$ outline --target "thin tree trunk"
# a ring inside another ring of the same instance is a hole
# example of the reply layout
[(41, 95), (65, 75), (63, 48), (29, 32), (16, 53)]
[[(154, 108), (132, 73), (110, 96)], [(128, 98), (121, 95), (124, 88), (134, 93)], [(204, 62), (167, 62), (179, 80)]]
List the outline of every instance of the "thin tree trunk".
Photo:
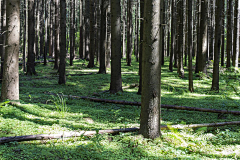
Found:
[(60, 0), (60, 17), (61, 15), (60, 24), (61, 34), (60, 39), (61, 37), (60, 42), (60, 56), (59, 54), (60, 58), (59, 71), (59, 79), (58, 84), (65, 84), (66, 82), (66, 73), (65, 69), (66, 63), (66, 0)]
[(83, 39), (84, 41), (83, 34), (84, 34), (83, 31), (83, 19), (84, 21), (83, 14), (83, 0), (80, 0), (80, 9), (79, 13), (80, 12), (79, 22), (80, 24), (79, 25), (80, 29), (79, 27), (80, 31), (79, 44), (79, 59), (83, 59), (84, 58), (83, 53), (83, 42), (84, 44)]
[(172, 18), (171, 19), (171, 47), (170, 58), (169, 67), (169, 71), (173, 72), (173, 66), (174, 56), (176, 43), (175, 28), (176, 23), (175, 20), (175, 15), (176, 9), (175, 4), (175, 0), (172, 0), (172, 9), (171, 14)]
[(3, 65), (5, 54), (5, 49), (4, 45), (5, 47), (6, 33), (6, 0), (3, 0), (1, 11), (2, 18), (1, 19), (1, 28), (2, 34), (1, 32), (2, 36), (0, 37), (1, 41), (0, 49), (1, 61), (1, 67), (0, 82), (2, 82), (3, 76), (3, 69), (4, 63)]
[(89, 56), (90, 38), (90, 34), (89, 30), (90, 26), (90, 19), (89, 12), (90, 14), (89, 5), (90, 5), (89, 2), (91, 0), (85, 0), (85, 59), (88, 60), (89, 60), (90, 57)]
[(228, 4), (227, 17), (227, 47), (226, 45), (227, 53), (227, 62), (226, 66), (228, 69), (231, 65), (231, 61), (232, 49), (232, 0), (228, 0)]
[(238, 68), (238, 61), (239, 51), (236, 49), (238, 48), (237, 45), (238, 34), (239, 30), (238, 32), (238, 26), (237, 28), (238, 24), (238, 2), (239, 4), (238, 0), (235, 0), (235, 4), (234, 19), (234, 32), (233, 37), (234, 35), (233, 40), (233, 67)]
[(132, 1), (134, 0), (128, 0), (127, 3), (127, 66), (131, 66), (131, 62), (132, 50)]
[(73, 64), (73, 62), (75, 54), (75, 0), (71, 0), (70, 5), (71, 7), (70, 12), (71, 16), (70, 25), (70, 66), (74, 65)]
[(59, 0), (55, 0), (55, 32), (56, 30), (55, 39), (55, 58), (54, 69), (58, 69), (59, 67), (59, 62), (60, 46), (60, 40), (59, 42), (60, 38), (59, 40), (60, 36), (59, 38), (60, 34), (60, 18), (59, 9), (60, 11), (59, 6), (60, 8), (59, 4)]
[(192, 62), (192, 53), (193, 49), (191, 48), (193, 48), (192, 35), (192, 22), (193, 24), (192, 19), (192, 0), (188, 0), (187, 6), (188, 16), (188, 43), (187, 44), (188, 48), (187, 46), (188, 51), (187, 49), (188, 55), (188, 63), (189, 79), (189, 91), (192, 92), (194, 91), (193, 84), (193, 79)]
[(122, 52), (123, 58), (126, 58), (126, 9), (125, 0), (122, 0), (122, 13), (123, 11), (122, 15), (123, 19), (122, 20), (123, 22), (122, 27), (123, 32), (122, 35), (123, 33), (122, 38), (122, 46), (123, 44), (122, 48)]
[(226, 16), (225, 11), (225, 1), (223, 1), (223, 9), (224, 7), (223, 11), (222, 15), (223, 14), (222, 18), (221, 22), (222, 20), (222, 29), (221, 32), (222, 30), (221, 35), (221, 65), (223, 68), (224, 64), (225, 50), (225, 20)]

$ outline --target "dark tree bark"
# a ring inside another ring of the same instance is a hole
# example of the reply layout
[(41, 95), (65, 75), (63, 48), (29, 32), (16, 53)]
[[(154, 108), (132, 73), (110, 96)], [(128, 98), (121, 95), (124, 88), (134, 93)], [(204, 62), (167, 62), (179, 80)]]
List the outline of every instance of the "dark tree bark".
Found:
[(225, 15), (226, 17), (225, 10), (225, 1), (223, 1), (223, 7), (224, 5), (223, 9), (224, 7), (222, 14), (223, 14), (222, 19), (222, 27), (221, 32), (222, 30), (221, 35), (221, 40), (222, 38), (221, 43), (221, 65), (223, 68), (224, 64), (225, 50)]
[(201, 34), (200, 28), (200, 24), (201, 16), (200, 18), (201, 14), (200, 16), (201, 12), (201, 5), (200, 1), (197, 1), (195, 5), (196, 5), (196, 12), (197, 10), (196, 19), (196, 34), (197, 32), (196, 41), (196, 60), (195, 69), (195, 73), (198, 74), (199, 72), (199, 59), (200, 47), (202, 43), (200, 39), (201, 39), (200, 36), (201, 35), (200, 32)]
[(121, 67), (121, 31), (120, 26), (121, 13), (120, 0), (113, 0), (115, 1), (111, 1), (111, 75), (110, 92), (112, 93), (116, 93), (120, 91), (122, 91), (122, 86)]
[(226, 45), (227, 53), (227, 62), (226, 66), (228, 69), (231, 65), (231, 61), (232, 49), (232, 0), (228, 0), (228, 4), (227, 17), (227, 47)]
[(60, 16), (59, 9), (60, 11), (59, 6), (60, 8), (59, 4), (59, 0), (55, 0), (55, 32), (56, 30), (55, 34), (56, 32), (55, 37), (55, 56), (54, 69), (58, 69), (59, 67), (59, 62), (60, 46), (60, 40), (59, 42), (60, 38), (59, 40), (60, 36), (59, 38), (60, 34)]
[(3, 101), (8, 99), (11, 100), (15, 100), (13, 101), (19, 100), (19, 49), (20, 29), (20, 0), (8, 0), (6, 4), (6, 47), (6, 51), (4, 64), (3, 69), (3, 76), (1, 92), (1, 100)]
[(123, 32), (122, 30), (123, 33), (122, 34), (122, 54), (123, 58), (126, 58), (126, 4), (125, 0), (122, 0), (122, 24), (123, 22), (122, 27)]
[(162, 10), (163, 15), (162, 18), (163, 16), (162, 23), (163, 24), (164, 24), (162, 28), (163, 30), (161, 37), (162, 35), (162, 49), (161, 47), (162, 51), (162, 55), (161, 60), (162, 58), (161, 63), (162, 67), (164, 64), (165, 49), (165, 40), (164, 42), (165, 38), (165, 30), (166, 28), (165, 23), (166, 25), (165, 18), (165, 4), (164, 3), (166, 2), (163, 2), (163, 8), (162, 6), (163, 12)]
[(40, 5), (39, 3), (40, 9), (40, 54), (38, 55), (42, 56), (44, 52), (44, 18), (43, 20), (44, 12), (44, 0), (40, 0)]
[(54, 0), (50, 0), (49, 7), (50, 7), (49, 12), (50, 10), (49, 14), (50, 16), (49, 17), (48, 26), (49, 24), (48, 30), (49, 28), (49, 41), (48, 39), (49, 43), (49, 49), (48, 47), (49, 51), (49, 56), (51, 56), (52, 58), (53, 54), (53, 40), (52, 42), (53, 38), (52, 40), (53, 34), (53, 22), (52, 24), (53, 20), (52, 21), (53, 17), (53, 8), (52, 10), (53, 6), (52, 4), (53, 2), (52, 1)]
[(85, 0), (85, 18), (84, 16), (85, 20), (84, 18), (85, 22), (85, 59), (88, 60), (89, 60), (90, 57), (89, 56), (90, 38), (90, 34), (89, 30), (90, 26), (90, 14), (89, 16), (90, 11), (89, 9), (90, 3), (89, 5), (90, 1), (91, 0)]
[(79, 23), (80, 31), (79, 44), (80, 42), (79, 47), (79, 59), (83, 59), (84, 58), (83, 53), (84, 53), (83, 48), (83, 42), (84, 44), (83, 40), (84, 40), (83, 36), (84, 38), (83, 33), (84, 35), (83, 31), (84, 33), (83, 26), (83, 19), (84, 21), (83, 12), (83, 0), (80, 0), (80, 9), (79, 13), (80, 11)]
[(75, 0), (71, 0), (70, 4), (71, 8), (70, 12), (71, 16), (70, 29), (70, 66), (74, 65), (73, 64), (73, 62), (75, 54)]
[(217, 5), (216, 9), (215, 18), (215, 35), (214, 52), (214, 57), (213, 74), (212, 86), (211, 90), (219, 91), (219, 62), (220, 54), (221, 37), (221, 28), (222, 22), (221, 18), (222, 18), (221, 14), (224, 8), (223, 7), (224, 2), (222, 1), (216, 1), (216, 5)]
[(89, 12), (90, 18), (89, 17), (90, 23), (90, 46), (89, 50), (90, 56), (89, 62), (87, 67), (89, 68), (93, 68), (94, 66), (94, 57), (95, 53), (94, 55), (95, 48), (94, 37), (95, 39), (94, 30), (94, 24), (95, 26), (94, 17), (95, 8), (94, 5), (94, 0), (90, 0), (90, 14)]
[(102, 0), (101, 9), (101, 19), (100, 40), (100, 63), (99, 72), (97, 73), (102, 74), (106, 74), (106, 45), (105, 45), (107, 40), (106, 33), (106, 26), (107, 28), (106, 21), (106, 10), (108, 5), (106, 4), (108, 3), (107, 0)]
[(182, 78), (184, 78), (183, 60), (183, 0), (179, 0), (177, 4), (178, 20), (178, 46), (177, 50), (178, 54), (178, 76)]
[(107, 9), (108, 8), (106, 12), (107, 16), (106, 17), (106, 25), (107, 23), (106, 31), (107, 29), (106, 34), (107, 38), (106, 49), (107, 49), (106, 54), (106, 68), (110, 68), (111, 67), (110, 63), (111, 51), (111, 24), (110, 9), (110, 0), (107, 0), (108, 4), (108, 5)]
[(131, 62), (132, 50), (132, 1), (134, 0), (128, 0), (127, 3), (127, 66), (131, 66)]
[(194, 91), (193, 84), (193, 79), (192, 62), (192, 54), (193, 50), (192, 47), (193, 49), (192, 34), (192, 22), (193, 24), (192, 19), (192, 0), (188, 0), (187, 6), (188, 14), (188, 42), (187, 46), (189, 47), (187, 47), (188, 51), (187, 49), (188, 55), (188, 63), (189, 79), (189, 91), (192, 92)]
[(134, 46), (134, 50), (137, 63), (139, 60), (139, 16), (138, 18), (139, 14), (139, 5), (138, 0), (136, 2), (135, 17), (135, 37)]
[(28, 0), (28, 52), (27, 69), (27, 75), (35, 75), (37, 74), (35, 70), (35, 64), (34, 66), (35, 58), (34, 47), (35, 31), (35, 20), (34, 15), (35, 7), (34, 9), (35, 4), (34, 0)]
[(200, 41), (199, 45), (198, 60), (198, 66), (199, 72), (205, 73), (206, 75), (207, 71), (206, 61), (207, 51), (207, 31), (208, 27), (207, 22), (207, 2), (208, 4), (207, 0), (201, 0), (201, 8), (200, 25)]
[(176, 9), (175, 4), (175, 0), (172, 0), (172, 6), (171, 17), (172, 15), (171, 22), (171, 47), (170, 58), (169, 67), (169, 71), (171, 71), (172, 73), (173, 69), (174, 53), (175, 53), (176, 41), (175, 30), (176, 32), (175, 27), (176, 26), (175, 15)]
[(23, 35), (23, 63), (22, 67), (24, 72), (26, 72), (26, 63), (27, 47), (26, 43), (27, 41), (27, 22), (28, 24), (27, 19), (27, 0), (24, 0), (23, 3), (24, 9), (23, 13), (24, 11), (24, 20)]
[(49, 47), (48, 42), (49, 44), (48, 37), (48, 6), (46, 2), (45, 5), (45, 41), (44, 56), (44, 65), (47, 65), (46, 56), (47, 58), (48, 49), (48, 45)]
[(140, 132), (145, 138), (149, 138), (154, 139), (161, 135), (160, 126), (160, 121), (161, 89), (160, 90), (161, 84), (161, 56), (162, 52), (161, 48), (162, 42), (162, 37), (160, 32), (162, 32), (162, 25), (160, 26), (162, 20), (162, 16), (160, 18), (160, 14), (162, 15), (163, 9), (163, 0), (161, 0), (161, 10), (160, 7), (160, 0), (149, 0), (145, 1), (144, 8), (145, 6), (144, 19), (144, 32), (143, 43), (142, 74), (143, 74), (141, 106), (140, 125)]
[(66, 82), (66, 74), (65, 70), (66, 62), (66, 0), (60, 0), (60, 18), (61, 16), (60, 23), (61, 34), (60, 39), (61, 37), (60, 42), (60, 56), (59, 73), (59, 79), (58, 84), (65, 84)]
[(140, 0), (140, 15), (141, 19), (140, 24), (140, 43), (139, 50), (140, 48), (139, 53), (139, 88), (137, 94), (141, 95), (142, 91), (142, 60), (143, 44), (143, 32), (144, 18), (143, 20), (144, 14), (144, 0)]
[(239, 54), (237, 49), (238, 47), (236, 46), (238, 46), (237, 42), (238, 38), (238, 26), (237, 28), (238, 24), (238, 2), (239, 4), (238, 0), (235, 0), (235, 5), (234, 9), (235, 7), (234, 14), (234, 26), (233, 41), (233, 67), (238, 68), (238, 58)]

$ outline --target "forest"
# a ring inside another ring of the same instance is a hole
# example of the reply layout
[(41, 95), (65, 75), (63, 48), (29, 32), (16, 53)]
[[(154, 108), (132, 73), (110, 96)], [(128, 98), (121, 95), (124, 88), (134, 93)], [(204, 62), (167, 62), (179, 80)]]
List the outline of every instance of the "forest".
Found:
[(0, 54), (1, 58), (0, 85), (1, 90), (0, 111), (0, 160), (20, 159), (116, 159), (240, 159), (240, 78), (239, 60), (240, 38), (240, 5), (238, 0), (125, 0), (0, 0)]

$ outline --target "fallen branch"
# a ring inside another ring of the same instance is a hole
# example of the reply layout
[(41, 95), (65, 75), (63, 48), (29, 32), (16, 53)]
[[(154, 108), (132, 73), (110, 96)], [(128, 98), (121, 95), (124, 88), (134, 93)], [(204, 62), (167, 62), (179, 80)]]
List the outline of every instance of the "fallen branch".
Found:
[[(162, 108), (172, 109), (185, 110), (194, 111), (207, 112), (216, 113), (229, 114), (240, 115), (240, 111), (236, 111), (222, 110), (214, 109), (202, 108), (192, 107), (182, 106), (170, 105), (166, 105), (162, 104), (161, 107)], [(84, 99), (96, 102), (114, 103), (115, 104), (130, 105), (141, 106), (141, 103), (139, 102), (133, 102), (117, 100), (102, 99), (90, 97), (82, 96), (81, 96), (63, 95), (63, 96), (75, 99)], [(56, 94), (48, 92), (44, 92), (51, 95), (56, 95)]]
[[(87, 137), (97, 134), (97, 132), (95, 131), (81, 131), (79, 132), (64, 132), (60, 134), (48, 134), (30, 135), (22, 136), (6, 137), (0, 138), (0, 144), (2, 144), (16, 141), (17, 142), (25, 141), (38, 140), (48, 140), (52, 139), (69, 138), (74, 137), (89, 136)], [(235, 121), (231, 122), (227, 122), (213, 123), (199, 124), (181, 125), (177, 125), (167, 126), (165, 125), (161, 126), (161, 129), (164, 130), (168, 130), (172, 128), (177, 129), (195, 128), (204, 127), (215, 127), (229, 125), (240, 125), (240, 121)], [(117, 134), (120, 132), (134, 132), (139, 131), (139, 128), (137, 127), (133, 128), (117, 129), (99, 130), (98, 134), (106, 134), (104, 133), (113, 134)]]
[(134, 88), (139, 86), (139, 84), (129, 84), (131, 85), (122, 87), (122, 89)]

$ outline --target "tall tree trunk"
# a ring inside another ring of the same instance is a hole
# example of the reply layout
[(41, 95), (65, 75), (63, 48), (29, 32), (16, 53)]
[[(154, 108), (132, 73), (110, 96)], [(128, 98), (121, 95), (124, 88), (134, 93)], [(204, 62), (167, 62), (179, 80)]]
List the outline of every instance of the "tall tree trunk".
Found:
[(35, 4), (34, 0), (28, 0), (28, 52), (27, 69), (27, 75), (35, 75), (37, 74), (35, 70), (35, 64), (34, 66), (35, 60), (34, 46), (35, 32), (35, 20), (34, 15), (35, 7), (34, 9)]
[(222, 22), (221, 17), (222, 19), (222, 13), (224, 5), (223, 6), (224, 2), (222, 1), (216, 1), (216, 5), (217, 5), (216, 9), (215, 18), (215, 35), (214, 52), (214, 58), (213, 75), (212, 86), (211, 90), (214, 90), (219, 91), (219, 62), (220, 54), (221, 37), (221, 28)]
[(0, 82), (2, 82), (3, 76), (3, 65), (5, 54), (5, 49), (4, 45), (5, 47), (6, 33), (6, 29), (7, 31), (6, 26), (6, 0), (3, 0), (1, 8), (1, 17), (2, 15), (1, 22), (1, 32), (2, 36), (0, 37), (1, 41), (0, 41), (2, 45), (0, 45), (0, 49), (1, 61), (1, 67)]
[(55, 0), (55, 32), (56, 30), (55, 39), (55, 58), (54, 65), (54, 69), (58, 69), (59, 65), (59, 61), (60, 47), (60, 40), (59, 42), (60, 38), (59, 40), (60, 36), (59, 38), (60, 34), (60, 18), (59, 9), (60, 11), (59, 6), (60, 8), (59, 4), (59, 0)]
[(73, 64), (73, 62), (75, 54), (75, 0), (71, 0), (70, 5), (71, 3), (70, 7), (71, 5), (71, 11), (70, 9), (71, 13), (69, 14), (71, 14), (70, 31), (70, 66), (74, 65)]
[(90, 14), (89, 5), (90, 5), (89, 2), (91, 0), (85, 0), (85, 59), (88, 60), (89, 60), (90, 57), (89, 56), (90, 38), (90, 34), (89, 30), (90, 26), (90, 19), (89, 12)]
[(144, 2), (145, 8), (144, 17), (144, 27), (143, 50), (143, 60), (142, 58), (143, 64), (143, 76), (141, 105), (140, 126), (140, 133), (146, 138), (155, 139), (161, 135), (160, 127), (161, 97), (161, 60), (162, 49), (161, 51), (162, 43), (162, 37), (160, 32), (163, 31), (160, 25), (162, 20), (163, 4), (163, 0), (161, 0), (161, 6), (160, 4), (160, 0), (149, 0)]
[(171, 71), (172, 73), (173, 69), (174, 53), (175, 53), (176, 41), (175, 30), (176, 32), (175, 28), (176, 24), (175, 19), (175, 15), (176, 9), (175, 4), (175, 0), (172, 0), (172, 6), (171, 17), (172, 15), (171, 22), (171, 47), (170, 58), (169, 67), (169, 71)]
[(113, 0), (115, 1), (111, 1), (111, 75), (110, 92), (112, 93), (116, 93), (120, 91), (122, 91), (122, 86), (121, 67), (121, 30), (120, 26), (121, 13), (120, 0)]
[(227, 17), (227, 47), (226, 45), (227, 53), (227, 62), (226, 66), (228, 69), (231, 65), (231, 61), (232, 49), (232, 0), (228, 0), (228, 4)]
[(165, 19), (165, 4), (164, 3), (166, 2), (163, 2), (162, 10), (163, 8), (162, 12), (163, 16), (161, 17), (163, 17), (162, 22), (162, 24), (164, 24), (162, 28), (163, 28), (163, 31), (161, 37), (162, 35), (162, 49), (161, 47), (162, 51), (162, 56), (161, 60), (162, 58), (161, 64), (163, 67), (164, 63), (165, 49), (165, 41), (164, 43), (165, 37), (165, 28), (166, 30), (165, 22), (166, 24)]
[(45, 4), (45, 40), (44, 55), (44, 65), (47, 65), (46, 57), (48, 52), (48, 45), (49, 47), (48, 42), (49, 42), (48, 39), (48, 6), (46, 2)]
[(87, 67), (89, 68), (93, 68), (94, 66), (94, 54), (95, 56), (94, 51), (95, 51), (94, 36), (95, 38), (94, 31), (94, 13), (95, 9), (94, 4), (94, 0), (90, 0), (90, 14), (89, 12), (90, 18), (90, 46), (89, 50), (90, 56), (89, 62)]
[(207, 22), (207, 2), (208, 4), (207, 0), (201, 0), (201, 7), (200, 30), (200, 39), (198, 57), (198, 66), (199, 72), (206, 73), (207, 73), (206, 59), (207, 53), (207, 31), (208, 27)]
[(27, 51), (26, 53), (27, 47), (26, 49), (27, 45), (26, 46), (27, 38), (27, 0), (25, 0), (23, 1), (24, 5), (23, 3), (24, 9), (23, 13), (24, 15), (24, 19), (23, 34), (23, 63), (22, 67), (24, 72), (26, 72), (26, 59)]
[(193, 24), (192, 17), (192, 0), (188, 0), (187, 7), (186, 6), (188, 14), (188, 15), (187, 19), (188, 17), (188, 42), (187, 44), (188, 48), (187, 46), (188, 51), (187, 49), (188, 55), (188, 63), (189, 79), (189, 91), (192, 92), (194, 91), (193, 84), (193, 79), (192, 62), (192, 54), (193, 50), (192, 47), (193, 49), (192, 34), (192, 22)]
[(139, 53), (139, 88), (137, 94), (141, 95), (142, 91), (142, 60), (143, 44), (143, 31), (144, 19), (143, 21), (144, 13), (144, 0), (140, 0), (140, 43), (139, 50), (140, 48)]
[(178, 52), (177, 50), (178, 54), (178, 76), (182, 78), (184, 78), (183, 60), (183, 0), (179, 0), (177, 5), (178, 19)]
[(60, 56), (59, 73), (59, 79), (58, 84), (65, 84), (66, 82), (66, 73), (65, 69), (66, 63), (66, 0), (60, 0), (60, 18), (61, 16), (60, 23), (61, 34), (60, 39), (61, 37), (60, 42), (60, 53), (59, 58)]
[(200, 1), (198, 0), (197, 0), (196, 5), (196, 11), (198, 11), (196, 15), (196, 24), (197, 22), (196, 27), (197, 36), (196, 38), (197, 42), (196, 43), (196, 58), (195, 73), (198, 74), (199, 72), (199, 55), (202, 42), (201, 39), (200, 23), (201, 19), (201, 14), (200, 16), (201, 12), (201, 0)]
[(53, 38), (52, 40), (53, 34), (53, 23), (52, 25), (53, 19), (52, 21), (53, 17), (53, 8), (52, 10), (53, 6), (52, 4), (53, 2), (52, 1), (54, 0), (50, 0), (50, 5), (49, 3), (50, 11), (49, 16), (50, 14), (49, 21), (49, 28), (48, 26), (49, 30), (49, 56), (51, 56), (52, 58), (53, 54), (53, 49), (52, 51), (53, 47), (53, 40), (52, 42)]
[(105, 46), (107, 38), (106, 35), (106, 26), (107, 28), (106, 21), (106, 16), (107, 2), (108, 4), (107, 0), (102, 0), (101, 9), (101, 25), (100, 29), (101, 27), (100, 34), (100, 63), (99, 72), (97, 73), (104, 74), (106, 73), (106, 45)]
[(106, 54), (106, 67), (109, 68), (111, 67), (110, 63), (111, 51), (111, 24), (110, 9), (110, 0), (107, 0), (108, 4), (107, 10), (106, 13), (107, 17), (106, 15), (106, 25), (107, 23), (106, 31), (107, 29), (106, 34), (107, 38), (106, 49), (107, 49)]
[(6, 20), (7, 18), (6, 25), (6, 32), (7, 30), (6, 39), (6, 50), (5, 59), (3, 69), (3, 76), (1, 92), (1, 100), (8, 100), (6, 99), (13, 100), (19, 100), (19, 49), (20, 29), (20, 0), (8, 0), (6, 4)]
[(224, 7), (223, 11), (222, 15), (223, 14), (221, 21), (222, 21), (221, 37), (222, 41), (221, 39), (221, 65), (223, 68), (224, 64), (225, 50), (225, 20), (226, 16), (225, 11), (225, 1), (223, 1), (223, 9)]
[(132, 48), (132, 1), (134, 0), (128, 0), (127, 3), (127, 66), (131, 66), (131, 62)]
[(83, 0), (80, 0), (80, 9), (79, 13), (80, 12), (79, 22), (80, 24), (79, 25), (80, 29), (79, 27), (80, 31), (79, 44), (79, 59), (83, 59), (84, 58), (83, 53), (83, 39), (84, 41), (83, 34), (83, 19), (84, 21), (83, 14)]
[(134, 48), (134, 50), (136, 58), (137, 63), (139, 60), (139, 16), (138, 18), (139, 14), (139, 5), (138, 0), (136, 2), (135, 17), (135, 39), (134, 43), (135, 41), (134, 45), (135, 43)]
[(44, 12), (44, 0), (40, 0), (40, 8), (41, 6), (40, 11), (40, 54), (38, 55), (42, 56), (44, 52), (44, 18), (43, 20)]
[(238, 59), (239, 51), (236, 49), (238, 48), (237, 45), (238, 34), (239, 30), (238, 32), (238, 26), (237, 28), (238, 24), (238, 2), (239, 4), (238, 0), (235, 0), (235, 4), (234, 19), (234, 32), (233, 37), (234, 35), (233, 40), (233, 67), (239, 68), (238, 67)]
[(126, 5), (125, 0), (122, 0), (122, 13), (123, 11), (122, 16), (122, 22), (123, 20), (122, 29), (123, 30), (122, 33), (123, 31), (122, 35), (123, 33), (122, 38), (122, 52), (123, 58), (126, 58)]

